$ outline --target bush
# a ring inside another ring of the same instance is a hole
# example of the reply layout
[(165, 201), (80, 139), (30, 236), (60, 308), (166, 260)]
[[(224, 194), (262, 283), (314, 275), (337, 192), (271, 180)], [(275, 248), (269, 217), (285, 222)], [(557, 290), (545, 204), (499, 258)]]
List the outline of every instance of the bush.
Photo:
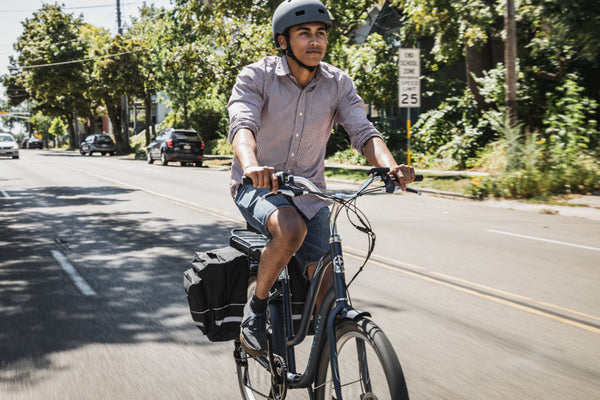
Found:
[(205, 153), (215, 155), (233, 155), (234, 153), (232, 145), (229, 142), (227, 138), (218, 138), (220, 139), (211, 140), (206, 142)]
[(505, 127), (505, 137), (489, 147), (488, 151), (504, 161), (504, 170), (497, 175), (474, 180), (468, 191), (472, 196), (481, 198), (489, 196), (512, 198), (519, 198), (548, 197), (554, 195), (577, 193), (585, 194), (600, 190), (600, 168), (596, 159), (591, 155), (585, 152), (574, 153), (567, 151), (552, 151), (554, 146), (548, 146), (548, 141), (540, 138), (539, 134), (533, 133), (521, 134), (521, 127), (513, 128)]
[(350, 148), (345, 150), (336, 152), (334, 155), (328, 158), (328, 161), (340, 163), (344, 164), (359, 165), (369, 165), (369, 164), (366, 158), (358, 153), (355, 149)]

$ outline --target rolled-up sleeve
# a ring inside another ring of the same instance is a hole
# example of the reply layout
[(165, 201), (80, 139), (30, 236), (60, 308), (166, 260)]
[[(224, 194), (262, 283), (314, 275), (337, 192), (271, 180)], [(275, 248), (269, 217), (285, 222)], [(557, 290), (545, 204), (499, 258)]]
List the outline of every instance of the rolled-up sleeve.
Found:
[(336, 122), (342, 126), (348, 134), (351, 141), (352, 147), (362, 155), (362, 149), (366, 142), (373, 137), (379, 137), (383, 139), (381, 134), (367, 118), (364, 102), (357, 93), (354, 85), (350, 77), (344, 76), (340, 83), (340, 100), (334, 116)]
[(232, 142), (236, 133), (243, 128), (250, 129), (255, 135), (260, 128), (261, 114), (263, 106), (263, 99), (262, 92), (264, 84), (264, 79), (257, 65), (252, 65), (244, 68), (238, 76), (228, 103), (228, 110), (230, 122), (228, 140)]

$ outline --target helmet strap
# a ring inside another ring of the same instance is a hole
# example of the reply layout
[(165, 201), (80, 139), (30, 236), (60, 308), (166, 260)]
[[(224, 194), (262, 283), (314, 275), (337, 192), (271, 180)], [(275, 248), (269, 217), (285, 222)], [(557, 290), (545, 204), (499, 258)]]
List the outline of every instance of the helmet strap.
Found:
[(288, 39), (289, 39), (288, 35), (283, 35), (285, 38), (287, 46), (287, 49), (283, 51), (285, 55), (289, 57), (293, 60), (301, 67), (306, 69), (311, 73), (315, 71), (317, 67), (318, 66), (309, 66), (301, 62), (294, 54), (291, 46)]

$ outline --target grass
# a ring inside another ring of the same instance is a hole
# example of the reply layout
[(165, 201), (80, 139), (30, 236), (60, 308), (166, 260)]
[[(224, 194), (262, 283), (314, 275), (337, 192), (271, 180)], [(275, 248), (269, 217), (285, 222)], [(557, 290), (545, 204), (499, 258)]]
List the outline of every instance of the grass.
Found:
[[(410, 185), (419, 188), (427, 188), (442, 191), (462, 194), (466, 194), (466, 188), (472, 184), (473, 177), (466, 175), (424, 173), (424, 180), (421, 182), (416, 182)], [(332, 179), (340, 179), (361, 182), (365, 180), (367, 170), (354, 168), (332, 167), (325, 167), (325, 177)]]
[[(411, 186), (416, 188), (431, 189), (443, 192), (447, 192), (465, 195), (469, 195), (467, 188), (473, 184), (476, 177), (458, 172), (445, 171), (437, 173), (424, 172), (424, 181), (412, 183)], [(347, 167), (339, 166), (325, 166), (325, 178), (362, 182), (366, 179), (368, 168), (357, 167), (351, 166)], [(570, 196), (554, 196), (550, 197), (528, 199), (529, 202), (534, 203), (575, 207), (591, 207), (588, 205), (570, 201)], [(227, 167), (231, 165), (231, 158), (225, 157), (220, 158), (206, 158), (203, 163), (207, 165)]]

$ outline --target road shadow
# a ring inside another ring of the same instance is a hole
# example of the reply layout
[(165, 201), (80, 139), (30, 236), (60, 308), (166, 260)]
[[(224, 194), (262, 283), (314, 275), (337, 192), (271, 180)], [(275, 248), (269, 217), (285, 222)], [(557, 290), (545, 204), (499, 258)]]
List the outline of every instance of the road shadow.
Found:
[[(240, 226), (232, 222), (210, 222), (199, 224), (183, 224), (136, 207), (132, 199), (136, 190), (108, 186), (82, 187), (50, 186), (10, 192), (10, 197), (0, 199), (0, 217), (3, 227), (0, 231), (0, 380), (10, 384), (31, 383), (44, 378), (40, 371), (61, 368), (52, 364), (52, 354), (99, 343), (123, 344), (145, 342), (190, 342), (182, 332), (192, 332), (199, 346), (208, 344), (191, 320), (183, 287), (183, 271), (189, 267), (194, 252), (227, 246), (230, 229)], [(96, 292), (96, 296), (83, 296), (52, 256), (52, 250), (63, 253)]]

